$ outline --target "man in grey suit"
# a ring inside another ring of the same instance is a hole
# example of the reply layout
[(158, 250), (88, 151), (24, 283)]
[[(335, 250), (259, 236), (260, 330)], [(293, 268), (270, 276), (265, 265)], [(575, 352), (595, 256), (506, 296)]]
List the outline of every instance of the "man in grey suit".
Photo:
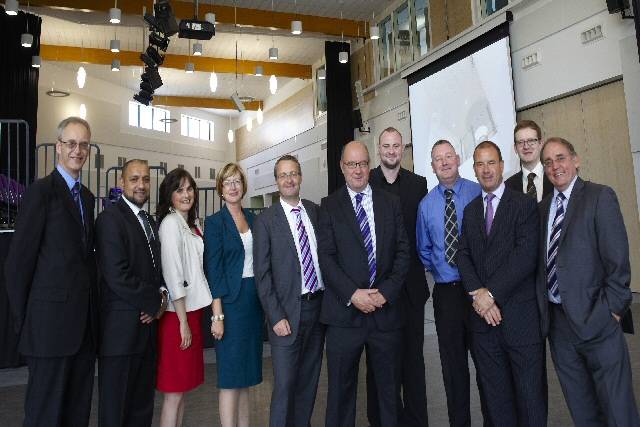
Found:
[(545, 172), (555, 190), (541, 202), (541, 235), (537, 290), (542, 333), (549, 338), (551, 353), (563, 392), (575, 424), (579, 426), (639, 426), (640, 422), (633, 391), (629, 356), (626, 342), (619, 321), (631, 304), (629, 251), (627, 236), (620, 208), (614, 191), (609, 187), (582, 180), (578, 175), (580, 161), (571, 143), (561, 138), (550, 138), (545, 143), (541, 156)]
[(258, 294), (271, 328), (269, 335), (274, 375), (274, 385), (271, 402), (270, 426), (309, 426), (315, 400), (323, 353), (325, 328), (319, 321), (320, 310), (324, 286), (318, 262), (316, 232), (320, 208), (315, 203), (300, 198), (301, 170), (298, 160), (290, 155), (285, 155), (275, 163), (274, 174), (281, 199), (256, 218), (253, 229), (254, 243), (254, 271)]

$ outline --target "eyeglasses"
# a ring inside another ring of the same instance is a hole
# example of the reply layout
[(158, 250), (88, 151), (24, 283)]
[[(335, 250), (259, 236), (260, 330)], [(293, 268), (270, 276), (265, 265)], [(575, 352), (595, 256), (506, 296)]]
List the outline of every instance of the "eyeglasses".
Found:
[(78, 142), (74, 140), (64, 141), (63, 140), (58, 138), (58, 141), (63, 144), (65, 144), (69, 147), (70, 151), (74, 151), (75, 149), (79, 147), (81, 151), (88, 151), (89, 149), (90, 143), (88, 142)]
[(242, 181), (238, 179), (233, 180), (223, 181), (223, 186), (226, 188), (240, 187), (242, 185)]
[(352, 161), (348, 162), (343, 162), (343, 163), (348, 169), (352, 170), (358, 168), (356, 167), (364, 168), (362, 169), (368, 168), (369, 164), (369, 161), (365, 161), (355, 162)]
[(288, 178), (294, 178), (294, 179), (301, 175), (301, 173), (297, 171), (292, 171), (288, 173), (286, 173), (284, 172), (277, 175), (277, 179), (282, 180), (284, 180)]
[(561, 164), (567, 161), (568, 157), (563, 155), (559, 155), (554, 159), (549, 159), (551, 158), (546, 159), (543, 163), (544, 168), (552, 168), (555, 162)]
[(449, 162), (453, 161), (456, 157), (456, 155), (452, 154), (446, 154), (446, 155), (433, 158), (433, 162), (436, 163), (442, 163), (446, 160), (448, 162)]
[(530, 138), (532, 139), (520, 140), (516, 141), (516, 145), (519, 147), (528, 146), (528, 147), (532, 147), (539, 143), (539, 139), (535, 138)]

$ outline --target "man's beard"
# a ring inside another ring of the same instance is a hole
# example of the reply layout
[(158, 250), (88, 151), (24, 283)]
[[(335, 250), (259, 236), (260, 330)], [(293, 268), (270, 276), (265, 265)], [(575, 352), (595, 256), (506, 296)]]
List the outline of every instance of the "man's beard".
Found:
[(394, 164), (390, 163), (386, 158), (381, 158), (381, 162), (386, 168), (391, 169), (395, 169), (400, 163), (400, 158), (397, 158)]

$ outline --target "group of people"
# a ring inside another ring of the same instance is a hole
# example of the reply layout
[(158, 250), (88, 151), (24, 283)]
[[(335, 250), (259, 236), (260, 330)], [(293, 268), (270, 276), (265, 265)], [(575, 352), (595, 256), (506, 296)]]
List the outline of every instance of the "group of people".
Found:
[(613, 189), (578, 178), (579, 158), (571, 142), (555, 137), (543, 142), (541, 128), (529, 120), (516, 124), (513, 146), (521, 161), (521, 171), (504, 182), (501, 148), (489, 140), (478, 144), (472, 158), (478, 184), (459, 176), (460, 159), (450, 141), (436, 141), (431, 151), (431, 165), (439, 183), (427, 193), (427, 180), (401, 167), (404, 145), (399, 130), (387, 127), (378, 138), (379, 167), (371, 169), (367, 145), (354, 140), (344, 146), (339, 164), (346, 184), (317, 204), (300, 197), (303, 172), (297, 158), (287, 154), (276, 161), (273, 172), (280, 199), (257, 216), (241, 206), (248, 184), (240, 166), (230, 162), (217, 175), (216, 188), (225, 205), (201, 226), (197, 217), (198, 191), (194, 179), (182, 168), (168, 172), (160, 186), (155, 218), (144, 210), (149, 201), (150, 173), (145, 160), (129, 160), (121, 170), (122, 199), (94, 218), (95, 197), (80, 183), (80, 174), (89, 152), (91, 133), (88, 122), (72, 116), (58, 125), (57, 169), (31, 185), (23, 200), (6, 266), (7, 289), (21, 351), (29, 369), (24, 426), (88, 425), (96, 357), (98, 361), (99, 421), (101, 426), (150, 426), (156, 389), (163, 393), (160, 426), (181, 426), (187, 392), (204, 383), (202, 320), (204, 308), (211, 306), (211, 331), (215, 344), (221, 426), (250, 426), (249, 388), (262, 382), (262, 330), (266, 319), (274, 376), (269, 421), (270, 426), (310, 426), (323, 358), (326, 350), (328, 388), (326, 426), (355, 426), (358, 371), (362, 354), (366, 350), (367, 414), (370, 426), (424, 426), (428, 424), (424, 357), (424, 305), (430, 295), (425, 270), (434, 277), (434, 312), (450, 426), (471, 425), (469, 355), (474, 361), (485, 426), (543, 426), (547, 424), (546, 338), (573, 421), (579, 426), (640, 426), (632, 385), (629, 355), (620, 322), (631, 304), (628, 242), (620, 209)]

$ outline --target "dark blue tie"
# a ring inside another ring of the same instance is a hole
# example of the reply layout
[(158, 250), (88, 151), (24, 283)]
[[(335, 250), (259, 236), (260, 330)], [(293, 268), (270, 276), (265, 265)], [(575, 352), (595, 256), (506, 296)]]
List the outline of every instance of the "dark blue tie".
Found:
[(72, 191), (72, 196), (77, 207), (82, 221), (83, 227), (84, 229), (84, 219), (82, 205), (80, 191), (81, 187), (79, 182), (76, 182), (72, 188), (71, 193)]

